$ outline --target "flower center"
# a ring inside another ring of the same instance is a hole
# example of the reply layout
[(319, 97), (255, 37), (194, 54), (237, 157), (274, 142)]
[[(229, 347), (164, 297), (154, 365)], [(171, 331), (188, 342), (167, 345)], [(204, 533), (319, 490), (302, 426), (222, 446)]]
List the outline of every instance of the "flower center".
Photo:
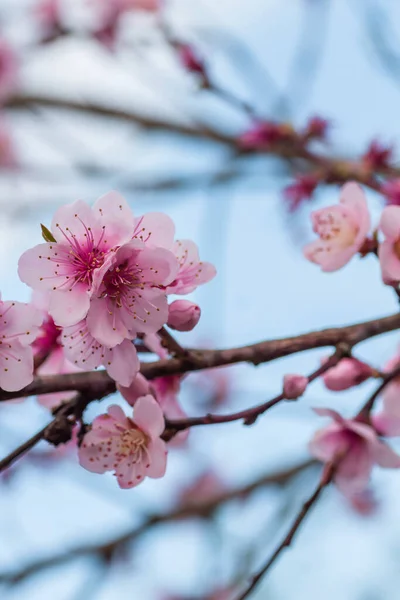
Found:
[(94, 248), (90, 243), (87, 247), (78, 246), (70, 251), (71, 261), (75, 271), (75, 281), (87, 284), (91, 287), (93, 275), (93, 271), (98, 268), (101, 267), (104, 261), (105, 253), (98, 248)]
[(318, 234), (322, 240), (330, 243), (339, 248), (345, 248), (350, 246), (353, 244), (358, 232), (358, 227), (348, 218), (347, 214), (336, 214), (333, 212), (327, 212), (319, 216), (317, 226), (317, 230)]
[(137, 287), (143, 288), (141, 277), (142, 270), (138, 266), (127, 261), (124, 262), (109, 270), (105, 275), (103, 280), (104, 290), (103, 297), (106, 296), (116, 302), (117, 306), (122, 307), (122, 297), (131, 289)]
[(142, 454), (146, 452), (149, 439), (144, 432), (137, 428), (133, 428), (125, 431), (121, 436), (120, 441), (119, 454), (123, 457), (132, 456), (136, 456), (140, 461)]

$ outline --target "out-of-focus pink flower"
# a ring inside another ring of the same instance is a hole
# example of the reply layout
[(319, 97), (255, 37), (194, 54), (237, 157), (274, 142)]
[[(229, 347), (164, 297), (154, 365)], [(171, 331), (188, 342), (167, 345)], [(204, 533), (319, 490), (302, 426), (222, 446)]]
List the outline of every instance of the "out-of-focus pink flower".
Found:
[(385, 236), (385, 240), (379, 245), (378, 254), (380, 262), (382, 277), (385, 284), (394, 284), (400, 281), (400, 206), (388, 206), (383, 209), (379, 227), (382, 232)]
[(163, 477), (166, 470), (167, 448), (165, 443), (160, 437), (164, 429), (164, 419), (160, 406), (152, 396), (148, 395), (138, 399), (135, 405), (133, 418), (128, 418), (119, 406), (115, 405), (108, 407), (108, 413), (95, 418), (92, 425), (92, 429), (85, 435), (78, 452), (81, 466), (94, 473), (103, 473), (114, 470), (119, 486), (124, 489), (135, 487), (146, 477), (157, 478)]
[(60, 8), (60, 0), (40, 0), (34, 7), (34, 16), (37, 20), (40, 28), (42, 42), (47, 42), (52, 41), (64, 33), (62, 24)]
[(308, 385), (308, 378), (304, 376), (296, 374), (288, 374), (284, 376), (283, 385), (283, 393), (286, 399), (290, 400), (294, 400), (301, 396), (305, 391)]
[(162, 7), (163, 0), (116, 0), (120, 7), (121, 11), (142, 11), (146, 12), (155, 13), (159, 12)]
[(319, 140), (325, 140), (326, 138), (329, 127), (329, 121), (323, 118), (316, 116), (310, 118), (304, 129), (303, 135), (306, 140), (316, 139)]
[(0, 169), (16, 169), (18, 166), (18, 160), (12, 134), (8, 126), (4, 121), (0, 119)]
[(366, 517), (371, 515), (376, 514), (379, 504), (378, 500), (373, 492), (370, 488), (367, 488), (362, 491), (351, 495), (348, 499), (352, 508), (355, 512), (361, 516)]
[(226, 485), (216, 473), (210, 470), (202, 474), (192, 483), (186, 488), (182, 490), (179, 496), (179, 502), (181, 505), (192, 506), (201, 505), (217, 497), (218, 497), (226, 491)]
[(53, 218), (51, 231), (56, 241), (43, 243), (27, 251), (20, 257), (18, 270), (21, 280), (34, 289), (40, 291), (48, 291), (50, 295), (49, 313), (57, 325), (64, 326), (74, 325), (84, 318), (89, 310), (90, 300), (93, 292), (98, 286), (105, 271), (110, 265), (110, 259), (114, 257), (117, 247), (131, 239), (134, 229), (134, 219), (129, 207), (123, 197), (116, 192), (110, 192), (98, 200), (92, 208), (80, 200), (60, 208)]
[[(323, 374), (323, 380), (325, 385), (329, 390), (336, 391), (342, 391), (350, 388), (359, 385), (374, 375), (374, 370), (367, 364), (355, 358), (342, 358), (338, 364), (331, 368)], [(321, 361), (323, 365), (328, 359), (327, 357)]]
[(390, 180), (385, 183), (381, 186), (381, 192), (386, 198), (387, 203), (390, 205), (394, 205), (399, 206), (400, 204), (400, 178), (396, 179)]
[(337, 270), (344, 266), (361, 249), (370, 227), (370, 217), (364, 193), (358, 184), (352, 182), (345, 184), (342, 188), (339, 204), (313, 212), (311, 216), (314, 232), (319, 235), (319, 239), (305, 246), (304, 254), (307, 259), (321, 266), (323, 271), (328, 272)]
[(216, 276), (216, 268), (211, 263), (199, 261), (200, 259), (197, 245), (193, 242), (189, 240), (177, 240), (174, 244), (172, 250), (178, 261), (179, 265), (179, 269), (178, 273), (172, 282), (166, 288), (167, 294), (185, 295), (191, 293), (200, 285), (208, 282)]
[(87, 318), (88, 329), (94, 338), (106, 346), (113, 347), (121, 343), (125, 339), (133, 339), (139, 333), (156, 333), (168, 320), (168, 306), (165, 288), (173, 282), (178, 272), (178, 263), (172, 252), (161, 247), (155, 248), (148, 247), (137, 238), (117, 250), (114, 255), (108, 269), (103, 275), (102, 280), (91, 300)]
[(276, 123), (271, 121), (256, 122), (250, 129), (242, 134), (239, 139), (240, 145), (247, 150), (255, 150), (269, 147), (277, 143), (287, 141), (291, 139), (295, 136), (295, 132), (291, 125), (289, 124)]
[(136, 350), (132, 341), (126, 339), (116, 346), (111, 347), (100, 344), (89, 332), (86, 321), (83, 320), (77, 324), (63, 329), (62, 336), (62, 341), (66, 358), (77, 367), (88, 370), (96, 369), (100, 366), (104, 366), (110, 376), (120, 385), (128, 387), (132, 382), (136, 376), (139, 370), (139, 361)]
[[(382, 410), (372, 416), (372, 420), (374, 427), (380, 435), (391, 437), (400, 435), (400, 376), (393, 379), (383, 390), (383, 403)], [(389, 373), (400, 366), (400, 357), (397, 355), (390, 360), (385, 366), (384, 371)]]
[(365, 167), (369, 170), (374, 171), (378, 169), (387, 168), (393, 156), (393, 147), (386, 145), (386, 146), (382, 144), (376, 140), (373, 140), (370, 144), (366, 152), (362, 157), (362, 162)]
[(18, 61), (14, 51), (8, 42), (4, 39), (0, 39), (0, 103), (2, 103), (10, 97), (15, 91), (17, 87), (19, 78), (18, 71)]
[(329, 463), (339, 460), (334, 476), (334, 481), (338, 488), (346, 495), (352, 495), (366, 489), (374, 463), (385, 468), (400, 468), (400, 457), (392, 449), (379, 439), (375, 430), (370, 426), (355, 419), (344, 419), (335, 411), (328, 409), (315, 409), (318, 415), (330, 417), (334, 420), (332, 424), (316, 432), (309, 446), (311, 454), (322, 462)]
[(4, 302), (0, 300), (0, 388), (6, 391), (19, 391), (33, 381), (33, 350), (31, 344), (35, 339), (42, 321), (42, 314), (32, 305), (8, 301)]
[(201, 308), (196, 304), (187, 300), (176, 300), (169, 305), (168, 319), (167, 324), (172, 329), (183, 332), (187, 332), (193, 330), (198, 323), (201, 315)]
[(315, 176), (310, 174), (311, 175), (301, 175), (297, 176), (295, 182), (285, 188), (283, 192), (285, 200), (288, 202), (290, 211), (294, 211), (306, 200), (311, 199), (319, 183), (319, 179)]

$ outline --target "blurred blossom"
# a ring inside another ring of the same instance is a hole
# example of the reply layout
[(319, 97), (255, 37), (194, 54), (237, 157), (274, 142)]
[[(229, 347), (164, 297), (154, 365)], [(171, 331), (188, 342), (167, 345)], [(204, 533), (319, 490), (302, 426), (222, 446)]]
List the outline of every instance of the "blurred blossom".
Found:
[(312, 174), (307, 174), (305, 175), (298, 175), (293, 183), (286, 187), (283, 192), (284, 198), (288, 203), (290, 211), (294, 211), (306, 200), (310, 200), (313, 196), (315, 190), (319, 184), (319, 180), (317, 176)]
[(349, 503), (351, 507), (358, 515), (367, 517), (376, 514), (379, 507), (379, 502), (374, 493), (370, 488), (368, 488), (358, 493), (354, 494), (348, 498)]
[(301, 396), (305, 391), (307, 387), (308, 383), (308, 378), (304, 376), (296, 374), (288, 374), (284, 376), (283, 385), (283, 393), (286, 399), (290, 400), (294, 400)]
[(305, 139), (309, 140), (313, 139), (318, 140), (325, 140), (329, 129), (329, 121), (323, 118), (316, 116), (310, 118), (304, 129), (303, 135)]
[(210, 470), (202, 474), (193, 482), (187, 487), (182, 490), (179, 496), (180, 504), (185, 506), (190, 504), (190, 506), (201, 505), (223, 494), (227, 490), (227, 486), (216, 472)]
[(373, 171), (381, 169), (387, 168), (393, 157), (393, 146), (385, 145), (381, 144), (378, 140), (373, 140), (370, 144), (366, 152), (362, 157), (362, 163), (368, 170)]
[[(336, 365), (323, 374), (323, 380), (326, 387), (332, 391), (342, 391), (350, 388), (359, 385), (375, 374), (372, 368), (358, 359), (352, 358), (344, 358)], [(323, 364), (330, 358), (326, 357), (320, 362)]]
[(381, 187), (381, 192), (386, 198), (388, 204), (395, 205), (400, 205), (400, 178), (396, 179), (390, 180), (384, 183)]
[(295, 137), (295, 132), (290, 124), (272, 122), (272, 121), (255, 122), (251, 128), (240, 136), (239, 141), (242, 147), (249, 150), (267, 148), (272, 145), (277, 143), (286, 141)]

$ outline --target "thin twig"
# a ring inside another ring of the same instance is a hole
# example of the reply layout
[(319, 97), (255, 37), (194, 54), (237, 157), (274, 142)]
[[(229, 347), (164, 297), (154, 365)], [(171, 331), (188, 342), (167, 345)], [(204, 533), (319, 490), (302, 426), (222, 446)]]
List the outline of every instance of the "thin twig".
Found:
[(358, 419), (365, 419), (368, 421), (371, 412), (374, 406), (376, 400), (381, 393), (388, 384), (394, 379), (400, 375), (400, 364), (397, 367), (388, 373), (383, 374), (383, 380), (360, 410), (357, 416)]
[(91, 555), (100, 556), (110, 559), (118, 549), (136, 540), (142, 535), (158, 524), (192, 518), (210, 516), (223, 504), (238, 498), (244, 498), (259, 488), (270, 485), (284, 485), (298, 474), (317, 464), (316, 460), (308, 460), (287, 469), (280, 470), (274, 473), (269, 473), (244, 486), (231, 489), (218, 494), (211, 498), (198, 503), (187, 503), (172, 509), (169, 513), (149, 515), (142, 524), (136, 527), (116, 536), (108, 541), (96, 544), (90, 544), (70, 549), (64, 550), (58, 554), (36, 560), (19, 570), (4, 573), (0, 573), (0, 582), (9, 583), (14, 583), (22, 581), (31, 575), (50, 567), (61, 564), (79, 557)]
[(184, 349), (179, 343), (165, 327), (162, 327), (158, 334), (160, 337), (162, 346), (166, 348), (170, 354), (176, 357), (186, 358), (190, 357), (189, 356), (188, 350)]
[(288, 532), (282, 541), (265, 564), (253, 577), (249, 585), (246, 589), (236, 600), (244, 600), (249, 597), (253, 590), (256, 588), (260, 581), (274, 564), (284, 550), (289, 547), (301, 525), (313, 506), (315, 505), (323, 490), (332, 480), (335, 470), (335, 465), (329, 464), (325, 466), (320, 482), (311, 496), (304, 504), (301, 510), (296, 517)]

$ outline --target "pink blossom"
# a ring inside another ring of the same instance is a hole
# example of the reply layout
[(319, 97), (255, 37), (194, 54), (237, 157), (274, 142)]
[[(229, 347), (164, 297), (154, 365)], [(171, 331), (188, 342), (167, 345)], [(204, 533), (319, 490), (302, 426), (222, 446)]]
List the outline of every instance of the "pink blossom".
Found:
[(113, 347), (120, 343), (125, 339), (133, 339), (139, 333), (156, 333), (168, 320), (168, 307), (165, 289), (175, 278), (178, 270), (178, 263), (171, 251), (161, 248), (150, 248), (136, 238), (119, 249), (112, 258), (109, 269), (104, 273), (101, 283), (92, 298), (87, 318), (88, 329), (95, 339), (106, 346)]
[(19, 260), (19, 277), (34, 289), (50, 292), (49, 312), (57, 325), (64, 326), (74, 325), (85, 317), (88, 311), (92, 294), (101, 279), (103, 272), (108, 268), (110, 259), (118, 247), (131, 239), (134, 229), (134, 218), (125, 200), (116, 192), (110, 192), (98, 200), (92, 208), (80, 200), (60, 208), (53, 218), (51, 231), (56, 241), (43, 243), (25, 252)]
[(293, 129), (290, 125), (272, 122), (272, 121), (255, 122), (252, 127), (241, 135), (239, 141), (242, 147), (248, 150), (255, 150), (264, 148), (268, 148), (272, 145), (292, 139), (295, 133)]
[(31, 345), (37, 335), (42, 319), (41, 313), (31, 305), (8, 301), (4, 302), (0, 300), (0, 388), (6, 391), (19, 391), (33, 381), (33, 350)]
[(88, 329), (86, 321), (83, 320), (77, 324), (63, 329), (62, 336), (62, 343), (64, 347), (65, 356), (72, 364), (81, 369), (89, 370), (96, 369), (100, 366), (104, 366), (111, 377), (122, 386), (129, 387), (139, 371), (139, 361), (136, 350), (132, 341), (125, 339), (119, 344), (112, 347), (104, 346), (91, 335)]
[(167, 325), (171, 328), (178, 331), (185, 332), (191, 331), (198, 324), (201, 314), (201, 308), (196, 304), (186, 300), (176, 300), (169, 305), (169, 309)]
[(94, 473), (101, 473), (114, 470), (119, 486), (124, 489), (135, 487), (146, 477), (159, 478), (164, 476), (166, 469), (167, 448), (165, 443), (160, 437), (164, 429), (164, 419), (160, 406), (152, 396), (148, 395), (138, 399), (135, 405), (133, 418), (128, 418), (120, 407), (116, 405), (110, 406), (107, 413), (98, 417), (93, 421), (92, 428), (84, 437), (83, 442), (79, 449), (79, 459), (81, 466)]
[(381, 186), (381, 192), (386, 198), (388, 204), (393, 205), (400, 205), (400, 178), (396, 178), (398, 179), (393, 179), (388, 181)]
[(41, 31), (42, 39), (43, 42), (48, 42), (53, 40), (63, 34), (63, 28), (61, 24), (60, 4), (60, 0), (40, 0), (34, 8), (35, 16), (38, 20)]
[(200, 261), (198, 249), (195, 243), (189, 240), (177, 240), (174, 244), (172, 251), (173, 251), (179, 263), (179, 270), (174, 280), (167, 286), (166, 291), (169, 294), (185, 295), (192, 292), (200, 285), (208, 282), (216, 276), (216, 268), (210, 263)]
[(307, 140), (315, 139), (320, 140), (325, 140), (326, 138), (330, 123), (326, 119), (316, 116), (310, 118), (304, 130), (303, 136)]
[(18, 160), (15, 147), (13, 138), (12, 133), (7, 125), (4, 121), (0, 119), (0, 169), (8, 169), (12, 170), (18, 167)]
[(355, 512), (359, 515), (363, 517), (367, 517), (376, 513), (379, 506), (379, 502), (374, 493), (371, 489), (367, 488), (362, 491), (354, 494), (348, 498), (350, 505)]
[(202, 474), (192, 483), (186, 488), (181, 491), (179, 498), (180, 504), (188, 506), (188, 505), (192, 506), (201, 505), (209, 501), (222, 495), (227, 490), (226, 485), (216, 473), (210, 470)]
[[(343, 358), (337, 365), (331, 368), (323, 374), (323, 380), (325, 385), (329, 390), (336, 391), (342, 391), (350, 388), (359, 385), (374, 375), (373, 369), (367, 364), (355, 358)], [(321, 361), (323, 365), (328, 359), (327, 357)]]
[(0, 39), (0, 102), (2, 103), (10, 97), (15, 91), (17, 87), (19, 77), (18, 74), (18, 61), (15, 52), (5, 39)]
[(283, 389), (283, 393), (286, 399), (290, 400), (294, 400), (301, 396), (305, 391), (308, 385), (308, 378), (304, 376), (296, 374), (288, 374), (284, 376)]
[[(371, 417), (375, 429), (382, 435), (391, 437), (400, 435), (400, 376), (393, 379), (383, 390), (383, 405), (381, 411)], [(385, 366), (384, 371), (388, 373), (400, 366), (400, 357), (395, 355)]]
[(374, 171), (378, 169), (386, 168), (390, 166), (390, 162), (393, 157), (393, 147), (388, 145), (384, 145), (377, 141), (378, 140), (373, 140), (370, 144), (366, 152), (362, 157), (362, 161), (365, 166), (368, 170)]
[(382, 277), (385, 284), (393, 284), (400, 281), (400, 206), (388, 206), (383, 209), (379, 227), (385, 236), (385, 240), (379, 245), (378, 254), (380, 262)]
[(313, 175), (300, 175), (296, 177), (295, 182), (284, 189), (283, 194), (285, 199), (289, 204), (290, 211), (294, 211), (306, 200), (311, 199), (319, 183), (319, 179)]
[(358, 493), (365, 489), (368, 483), (373, 466), (377, 464), (385, 468), (400, 468), (400, 458), (392, 449), (379, 439), (374, 429), (370, 426), (355, 419), (344, 419), (335, 411), (328, 409), (315, 409), (318, 415), (331, 417), (334, 422), (330, 425), (316, 432), (309, 446), (311, 454), (321, 461), (327, 463), (339, 460), (334, 476), (334, 480), (339, 489), (346, 495)]
[(370, 218), (364, 194), (360, 186), (354, 182), (345, 184), (342, 188), (339, 205), (329, 207), (313, 212), (311, 216), (314, 232), (318, 234), (320, 239), (309, 244), (304, 249), (304, 254), (307, 259), (321, 266), (322, 270), (328, 272), (337, 270), (344, 266), (361, 248), (370, 228)]
[(133, 407), (137, 400), (141, 397), (152, 393), (150, 382), (139, 372), (134, 378), (129, 386), (118, 385), (117, 387), (119, 391), (127, 402)]

